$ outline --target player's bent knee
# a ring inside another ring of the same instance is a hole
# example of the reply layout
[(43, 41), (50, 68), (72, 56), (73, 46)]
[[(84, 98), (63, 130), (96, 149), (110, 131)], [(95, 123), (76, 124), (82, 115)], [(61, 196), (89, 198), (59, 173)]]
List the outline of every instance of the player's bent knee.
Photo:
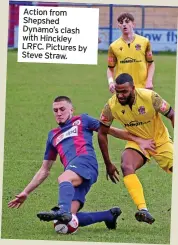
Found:
[(60, 175), (58, 178), (58, 183), (61, 183), (65, 181), (70, 181), (64, 177), (66, 176)]
[(83, 180), (79, 175), (74, 172), (70, 170), (68, 170), (66, 171), (58, 177), (58, 183), (61, 183), (66, 181), (71, 182), (73, 186), (77, 186), (81, 184), (83, 181)]
[(124, 177), (125, 176), (126, 176), (130, 174), (134, 174), (135, 172), (135, 170), (133, 164), (128, 162), (122, 162), (121, 165), (121, 169)]
[(134, 163), (133, 165), (132, 160), (129, 156), (128, 158), (127, 151), (126, 149), (122, 154), (121, 159), (121, 168), (123, 175), (123, 176), (127, 176), (127, 175), (135, 173)]
[(130, 174), (135, 174), (135, 171), (140, 168), (145, 164), (145, 160), (140, 152), (139, 152), (135, 149), (128, 148), (127, 150), (126, 148), (122, 154), (121, 161), (121, 167), (123, 175), (126, 176)]

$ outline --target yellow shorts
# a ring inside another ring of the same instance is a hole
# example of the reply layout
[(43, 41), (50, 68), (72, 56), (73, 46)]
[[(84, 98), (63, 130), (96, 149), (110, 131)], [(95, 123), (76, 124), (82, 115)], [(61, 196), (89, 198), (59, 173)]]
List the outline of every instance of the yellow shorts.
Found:
[[(156, 154), (154, 155), (147, 151), (147, 154), (145, 155), (148, 160), (150, 160), (151, 157), (153, 157), (160, 167), (167, 172), (171, 172), (169, 170), (173, 165), (173, 143), (171, 140), (165, 143), (160, 146), (156, 147), (155, 152), (156, 150)], [(125, 147), (125, 149), (127, 148), (131, 148), (136, 150), (140, 152), (144, 155), (140, 148), (136, 143), (132, 141), (128, 141)]]

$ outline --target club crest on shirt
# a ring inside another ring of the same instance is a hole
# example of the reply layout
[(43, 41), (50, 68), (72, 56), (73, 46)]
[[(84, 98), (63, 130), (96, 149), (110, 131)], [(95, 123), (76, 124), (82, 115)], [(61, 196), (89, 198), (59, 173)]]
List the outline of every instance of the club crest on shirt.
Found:
[(72, 125), (74, 126), (77, 126), (81, 124), (81, 120), (77, 120), (74, 122), (73, 123)]
[(135, 46), (136, 50), (141, 50), (141, 45), (140, 44), (136, 44)]
[(123, 49), (123, 47), (118, 48), (122, 51)]
[(125, 110), (120, 111), (122, 112), (123, 115), (125, 112)]
[(140, 106), (138, 110), (139, 114), (141, 114), (142, 115), (146, 113), (145, 111), (145, 107), (144, 106)]

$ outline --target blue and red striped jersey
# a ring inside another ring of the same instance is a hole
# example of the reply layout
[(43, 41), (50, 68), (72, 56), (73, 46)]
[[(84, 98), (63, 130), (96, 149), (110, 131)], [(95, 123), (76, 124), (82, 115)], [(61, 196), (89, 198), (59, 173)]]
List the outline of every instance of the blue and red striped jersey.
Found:
[(93, 131), (98, 131), (100, 124), (99, 120), (96, 119), (85, 114), (80, 114), (82, 115), (74, 116), (65, 123), (54, 129), (49, 132), (47, 141), (46, 146), (46, 150), (44, 156), (44, 160), (56, 160), (58, 154), (62, 163), (66, 167), (76, 156), (87, 155), (92, 156), (96, 158), (95, 149), (94, 151), (92, 138), (93, 136)]

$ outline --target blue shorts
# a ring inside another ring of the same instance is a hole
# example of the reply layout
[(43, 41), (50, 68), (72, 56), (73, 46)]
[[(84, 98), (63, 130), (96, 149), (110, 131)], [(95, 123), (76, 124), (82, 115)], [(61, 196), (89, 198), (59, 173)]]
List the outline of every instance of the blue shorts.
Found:
[(80, 202), (81, 204), (81, 206), (83, 206), (85, 202), (85, 197), (89, 191), (92, 185), (97, 181), (98, 175), (98, 164), (96, 158), (90, 156), (82, 155), (83, 156), (76, 157), (69, 163), (65, 169), (66, 170), (70, 170), (74, 172), (83, 178), (83, 180), (82, 184), (76, 187), (75, 188), (75, 192), (74, 196), (73, 201), (76, 200)]

